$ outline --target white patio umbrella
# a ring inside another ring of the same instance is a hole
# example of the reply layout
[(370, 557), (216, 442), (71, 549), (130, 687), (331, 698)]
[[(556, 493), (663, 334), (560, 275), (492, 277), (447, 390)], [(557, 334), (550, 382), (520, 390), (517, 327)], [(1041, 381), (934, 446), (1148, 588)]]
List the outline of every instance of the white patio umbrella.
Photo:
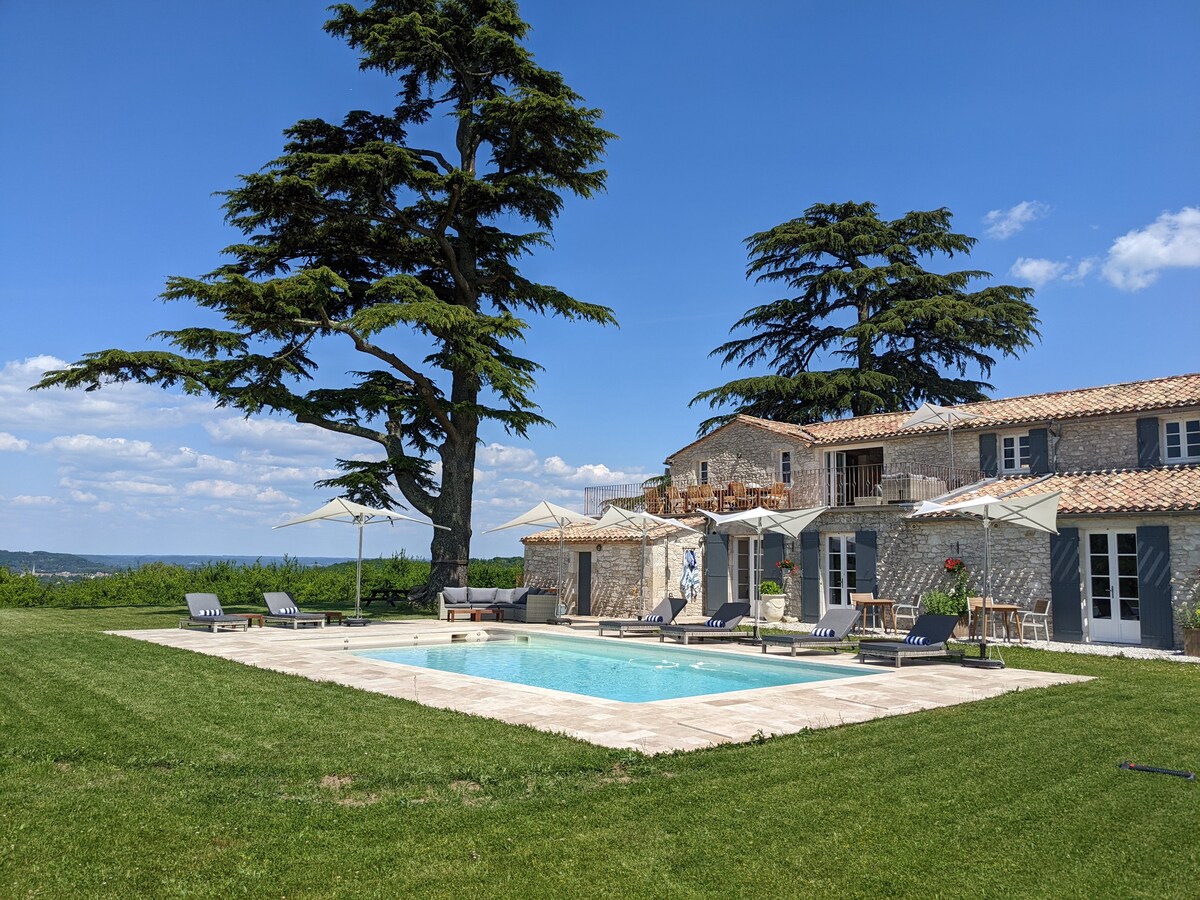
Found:
[(361, 591), (363, 528), (368, 524), (401, 521), (410, 521), (448, 531), (447, 527), (392, 511), (373, 508), (347, 500), (338, 498), (311, 513), (274, 527), (280, 528), (313, 521), (335, 521), (358, 526), (358, 550), (356, 574), (356, 587), (355, 618), (361, 618)]
[(595, 531), (611, 527), (623, 528), (641, 534), (641, 580), (639, 586), (639, 606), (644, 614), (647, 610), (645, 606), (645, 571), (647, 534), (652, 527), (665, 525), (683, 531), (698, 533), (696, 529), (675, 520), (664, 518), (640, 511), (629, 510), (610, 505), (601, 518), (589, 531)]
[(509, 528), (523, 526), (542, 527), (547, 528), (556, 527), (560, 529), (560, 551), (558, 578), (559, 616), (565, 613), (564, 573), (565, 553), (565, 534), (562, 530), (569, 524), (596, 524), (596, 519), (546, 501), (542, 501), (532, 508), (514, 519), (483, 532), (490, 533)]
[(982, 623), (979, 660), (987, 659), (986, 623), (987, 619), (987, 607), (990, 597), (990, 529), (994, 523), (1010, 524), (1057, 535), (1056, 521), (1058, 502), (1062, 492), (1012, 497), (1005, 499), (986, 495), (946, 504), (925, 500), (908, 518), (950, 513), (959, 514), (981, 520), (984, 528), (984, 584), (981, 613)]
[(907, 428), (933, 424), (946, 426), (948, 433), (950, 468), (954, 468), (953, 428), (956, 423), (968, 422), (981, 418), (979, 415), (952, 407), (944, 407), (928, 402), (923, 404), (907, 419), (902, 423), (901, 428)]
[[(719, 514), (704, 510), (700, 511), (712, 520), (718, 529), (730, 525), (742, 525), (751, 528), (760, 538), (764, 532), (782, 533), (794, 538), (798, 537), (803, 530), (825, 511), (828, 507), (817, 507), (804, 509), (783, 511), (774, 511), (759, 507), (727, 514)], [(754, 643), (758, 642), (761, 565), (761, 552), (758, 556), (760, 570), (752, 581), (752, 594), (754, 601)]]

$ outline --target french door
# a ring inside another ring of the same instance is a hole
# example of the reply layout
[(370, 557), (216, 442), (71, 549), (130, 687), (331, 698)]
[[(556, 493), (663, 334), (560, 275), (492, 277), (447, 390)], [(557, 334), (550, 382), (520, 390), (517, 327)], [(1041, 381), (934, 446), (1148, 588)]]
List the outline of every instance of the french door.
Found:
[(759, 571), (761, 550), (761, 542), (756, 536), (736, 536), (731, 539), (731, 575), (732, 587), (731, 596), (733, 601), (754, 602), (754, 579)]
[(1087, 570), (1088, 604), (1090, 612), (1090, 636), (1093, 641), (1137, 644), (1141, 642), (1139, 587), (1136, 532), (1127, 531), (1090, 532), (1087, 537)]
[(826, 467), (826, 495), (825, 502), (827, 506), (838, 507), (847, 505), (847, 454), (842, 451), (827, 451), (825, 455)]
[(856, 555), (855, 538), (853, 534), (832, 534), (826, 536), (826, 607), (851, 606), (850, 594), (856, 591)]

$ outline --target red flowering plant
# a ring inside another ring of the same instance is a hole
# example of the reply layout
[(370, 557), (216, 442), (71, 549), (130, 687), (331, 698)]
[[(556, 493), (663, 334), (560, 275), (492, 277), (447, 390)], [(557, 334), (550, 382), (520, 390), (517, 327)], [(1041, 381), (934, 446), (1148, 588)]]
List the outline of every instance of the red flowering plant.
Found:
[(944, 568), (947, 573), (956, 574), (960, 571), (965, 569), (965, 564), (961, 558), (947, 558), (944, 564)]
[(789, 574), (793, 572), (795, 568), (795, 563), (789, 559), (785, 558), (775, 563), (776, 567), (785, 573)]

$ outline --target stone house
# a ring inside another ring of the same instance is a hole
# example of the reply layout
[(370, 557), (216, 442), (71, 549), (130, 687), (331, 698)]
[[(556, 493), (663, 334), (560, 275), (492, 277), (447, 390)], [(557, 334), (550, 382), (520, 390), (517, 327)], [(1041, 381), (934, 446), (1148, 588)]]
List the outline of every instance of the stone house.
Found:
[[(956, 409), (975, 417), (949, 431), (937, 426), (902, 427), (911, 413), (881, 414), (796, 426), (742, 415), (672, 454), (666, 461), (671, 479), (670, 492), (625, 485), (591, 488), (584, 495), (589, 512), (598, 513), (607, 498), (643, 494), (638, 502), (667, 516), (690, 516), (699, 508), (724, 510), (757, 503), (782, 508), (829, 507), (795, 542), (780, 535), (710, 533), (702, 537), (700, 611), (710, 612), (726, 599), (750, 599), (756, 564), (769, 579), (779, 572), (774, 563), (788, 557), (797, 566), (785, 582), (789, 614), (813, 622), (829, 607), (848, 603), (850, 592), (870, 592), (902, 602), (915, 602), (926, 590), (949, 585), (942, 564), (950, 556), (963, 559), (974, 576), (982, 573), (982, 529), (976, 521), (907, 518), (919, 501), (949, 501), (980, 492), (1002, 497), (1061, 491), (1057, 536), (1009, 526), (992, 529), (992, 592), (996, 599), (1029, 607), (1043, 599), (1051, 602), (1051, 630), (1055, 640), (1108, 642), (1170, 648), (1182, 643), (1176, 617), (1181, 607), (1200, 600), (1200, 373), (1151, 380), (966, 404)], [(667, 534), (655, 540), (656, 566), (666, 572), (677, 541)], [(526, 539), (527, 573), (545, 569), (530, 552), (557, 532)], [(593, 572), (593, 593), (619, 608), (622, 589), (601, 586)], [(626, 538), (632, 557), (612, 552), (613, 569), (636, 559), (641, 545)], [(672, 587), (665, 577), (646, 593), (654, 600)]]

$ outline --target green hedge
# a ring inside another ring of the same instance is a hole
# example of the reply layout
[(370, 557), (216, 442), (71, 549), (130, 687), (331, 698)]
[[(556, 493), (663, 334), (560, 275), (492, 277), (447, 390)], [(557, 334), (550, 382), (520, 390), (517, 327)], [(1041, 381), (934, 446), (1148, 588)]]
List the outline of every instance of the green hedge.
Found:
[[(224, 606), (260, 606), (263, 591), (288, 591), (300, 606), (339, 604), (354, 599), (355, 563), (305, 566), (292, 559), (279, 563), (240, 565), (224, 562), (212, 562), (193, 568), (155, 562), (111, 575), (79, 581), (44, 582), (30, 574), (15, 575), (0, 566), (0, 608), (23, 607), (86, 608), (126, 606), (181, 606), (186, 592), (208, 592), (218, 594)], [(377, 588), (410, 589), (424, 584), (428, 580), (430, 563), (412, 559), (402, 554), (363, 562), (363, 594)], [(520, 584), (523, 572), (519, 561), (473, 560), (470, 565), (468, 584), (479, 587), (514, 587)]]

